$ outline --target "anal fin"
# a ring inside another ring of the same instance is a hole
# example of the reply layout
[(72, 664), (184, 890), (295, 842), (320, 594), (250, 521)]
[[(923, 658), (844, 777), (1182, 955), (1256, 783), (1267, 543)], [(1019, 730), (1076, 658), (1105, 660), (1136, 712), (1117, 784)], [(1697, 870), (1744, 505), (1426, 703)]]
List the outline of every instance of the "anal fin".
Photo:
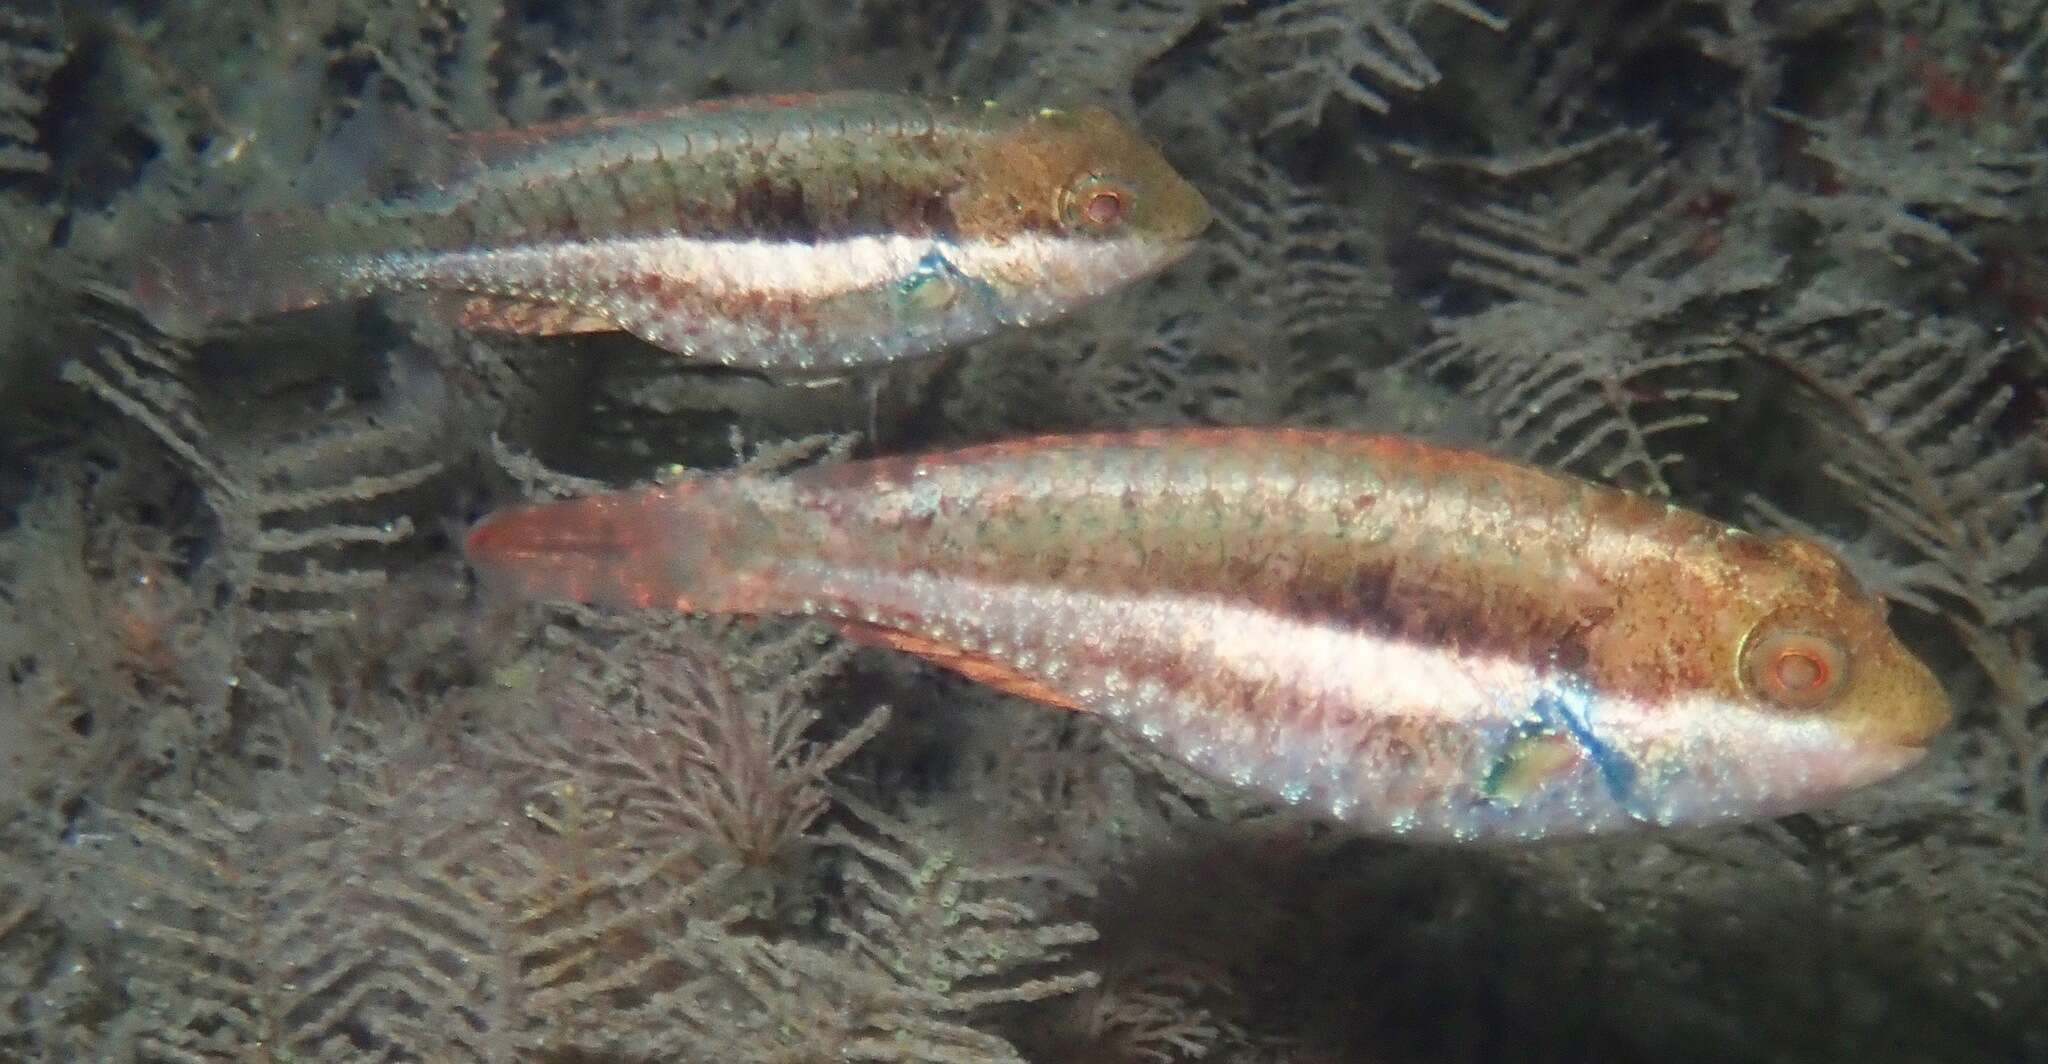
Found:
[(840, 621), (835, 623), (848, 638), (866, 645), (878, 646), (914, 654), (975, 681), (1019, 697), (1069, 710), (1081, 710), (1082, 706), (1070, 696), (994, 658), (896, 629), (862, 622)]

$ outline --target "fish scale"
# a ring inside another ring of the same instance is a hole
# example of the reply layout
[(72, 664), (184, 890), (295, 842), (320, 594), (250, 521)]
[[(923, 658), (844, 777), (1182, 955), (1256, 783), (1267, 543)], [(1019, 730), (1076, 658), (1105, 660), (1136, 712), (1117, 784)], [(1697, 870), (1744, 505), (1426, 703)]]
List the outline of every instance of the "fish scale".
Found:
[[(144, 255), (131, 286), (144, 312), (174, 334), (379, 293), (416, 292), (466, 326), (528, 332), (625, 331), (692, 360), (777, 372), (818, 373), (911, 357), (1062, 314), (1176, 261), (1210, 221), (1207, 206), (1151, 146), (1102, 109), (1018, 111), (954, 101), (854, 93), (734, 100), (453, 138), (444, 150), (446, 174), (409, 198), (194, 224), (163, 234)], [(1110, 207), (1083, 214), (1081, 199)]]
[[(470, 558), (526, 594), (627, 607), (820, 616), (864, 641), (907, 651), (1026, 698), (1110, 717), (1210, 774), (1375, 832), (1445, 839), (1569, 836), (1647, 827), (1719, 823), (1807, 808), (1911, 765), (1949, 713), (1939, 684), (1885, 627), (1882, 610), (1823, 548), (1802, 539), (1757, 537), (1659, 502), (1507, 462), (1390, 437), (1248, 429), (1166, 431), (1045, 438), (929, 456), (846, 463), (775, 478), (742, 474), (506, 511), (470, 536)], [(1786, 690), (1822, 677), (1826, 690)]]
[[(824, 136), (801, 111), (786, 107), (774, 109), (765, 117), (720, 110), (681, 119), (662, 115), (648, 119), (655, 127), (631, 135), (608, 125), (599, 137), (567, 136), (564, 143), (533, 152), (501, 174), (486, 150), (472, 180), (515, 196), (522, 190), (549, 188), (573, 204), (601, 203), (608, 198), (616, 200), (627, 232), (672, 228), (678, 208), (698, 207), (697, 223), (714, 230), (728, 223), (738, 191), (763, 181), (815, 184), (821, 192), (842, 181), (898, 172), (914, 184), (933, 188), (960, 165), (957, 146), (936, 143), (919, 152), (900, 142), (907, 139), (867, 132), (889, 150), (862, 158), (848, 151), (848, 135)], [(721, 118), (738, 123), (729, 129), (690, 127), (690, 123), (715, 122)], [(619, 195), (620, 182), (630, 175), (637, 182), (631, 195)], [(748, 127), (750, 122), (777, 122), (762, 134)], [(972, 134), (964, 127), (954, 132), (962, 142)]]

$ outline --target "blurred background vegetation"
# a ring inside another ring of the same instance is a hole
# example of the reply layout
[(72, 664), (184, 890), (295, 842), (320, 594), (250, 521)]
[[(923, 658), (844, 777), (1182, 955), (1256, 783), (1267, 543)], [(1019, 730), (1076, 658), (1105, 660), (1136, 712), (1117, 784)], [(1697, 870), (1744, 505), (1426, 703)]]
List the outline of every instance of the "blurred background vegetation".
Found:
[[(1600, 0), (1571, 4), (1414, 0), (592, 0), (133, 0), (0, 10), (0, 824), (0, 1059), (227, 1061), (1795, 1061), (2048, 1060), (2048, 502), (2047, 4), (2036, 0)], [(690, 469), (930, 447), (1032, 431), (1142, 425), (1282, 423), (1399, 431), (1486, 447), (1645, 490), (1753, 527), (1795, 527), (1835, 542), (1950, 686), (1961, 720), (1923, 769), (1835, 810), (1734, 830), (1518, 849), (1446, 850), (1375, 843), (1243, 801), (1104, 729), (797, 626), (514, 609), (478, 599), (453, 548), (470, 520), (503, 500)], [(391, 305), (346, 306), (173, 345), (141, 324), (118, 297), (125, 254), (153, 228), (191, 217), (374, 195), (420, 138), (741, 92), (871, 88), (1116, 107), (1151, 132), (1221, 213), (1202, 250), (1169, 273), (1062, 323), (861, 378), (809, 388), (699, 369), (618, 336), (531, 340), (459, 332)]]

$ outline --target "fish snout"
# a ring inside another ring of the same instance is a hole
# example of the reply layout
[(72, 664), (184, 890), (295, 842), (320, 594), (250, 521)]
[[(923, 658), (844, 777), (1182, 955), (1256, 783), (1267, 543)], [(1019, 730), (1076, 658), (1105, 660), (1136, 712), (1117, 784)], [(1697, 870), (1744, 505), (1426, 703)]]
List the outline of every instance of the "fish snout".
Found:
[(1953, 710), (1946, 692), (1931, 670), (1902, 648), (1892, 661), (1886, 663), (1881, 679), (1863, 699), (1864, 711), (1858, 715), (1855, 731), (1859, 739), (1877, 744), (1924, 751), (1931, 741), (1948, 727), (1953, 717)]
[(1916, 765), (1926, 757), (1932, 740), (1946, 729), (1953, 716), (1948, 696), (1931, 671), (1902, 647), (1881, 664), (1852, 705), (1851, 712), (1835, 723), (1841, 734), (1840, 750), (1834, 755), (1833, 787), (1845, 791), (1882, 782)]
[(1176, 177), (1167, 194), (1162, 213), (1165, 219), (1162, 236), (1170, 240), (1192, 242), (1210, 228), (1215, 219), (1214, 211), (1200, 191), (1184, 179)]

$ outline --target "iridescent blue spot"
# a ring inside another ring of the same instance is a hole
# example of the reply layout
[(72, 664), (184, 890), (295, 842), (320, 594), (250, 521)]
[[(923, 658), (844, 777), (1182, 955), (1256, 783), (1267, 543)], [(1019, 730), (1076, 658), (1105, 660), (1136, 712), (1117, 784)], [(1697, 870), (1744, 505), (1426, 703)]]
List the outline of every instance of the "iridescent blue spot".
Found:
[(1563, 727), (1595, 764), (1608, 791), (1619, 806), (1633, 818), (1647, 819), (1637, 808), (1637, 768), (1628, 758), (1598, 738), (1589, 722), (1590, 697), (1584, 689), (1575, 685), (1546, 686), (1531, 709), (1540, 721)]
[(987, 312), (995, 295), (992, 289), (959, 270), (945, 254), (944, 245), (935, 245), (922, 256), (914, 267), (897, 285), (898, 305), (911, 317), (926, 318), (951, 312), (965, 299), (977, 298)]
[(957, 272), (939, 249), (935, 248), (925, 254), (899, 284), (899, 293), (908, 301), (915, 303), (949, 301), (953, 296), (944, 290), (956, 287)]
[(1481, 781), (1478, 792), (1488, 803), (1511, 807), (1519, 805), (1533, 794), (1548, 779), (1569, 767), (1580, 755), (1579, 742), (1555, 724), (1545, 720), (1532, 718), (1510, 728), (1500, 747), (1500, 754)]

